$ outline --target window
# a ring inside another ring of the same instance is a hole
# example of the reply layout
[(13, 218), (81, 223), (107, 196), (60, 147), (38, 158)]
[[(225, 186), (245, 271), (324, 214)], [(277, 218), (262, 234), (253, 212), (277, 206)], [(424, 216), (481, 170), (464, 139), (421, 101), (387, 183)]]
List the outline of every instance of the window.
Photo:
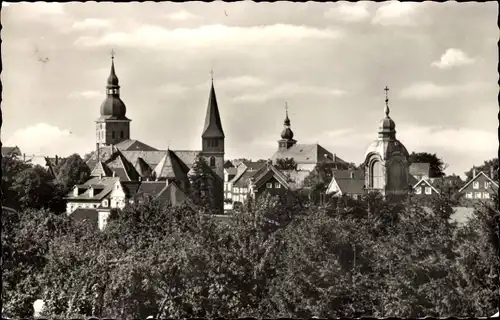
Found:
[(489, 193), (487, 192), (483, 192), (483, 198), (485, 199), (489, 199), (490, 197)]
[(124, 138), (124, 132), (122, 129), (120, 132), (120, 138)]
[(421, 195), (422, 188), (420, 187), (416, 187), (415, 190), (415, 194), (419, 195), (420, 193)]
[(281, 187), (280, 183), (275, 183), (275, 188), (280, 188)]
[(372, 188), (379, 189), (383, 187), (382, 182), (382, 175), (383, 177), (382, 170), (382, 166), (380, 162), (381, 161), (376, 161), (372, 164), (371, 168), (370, 177), (370, 184)]
[(358, 195), (354, 194), (353, 196), (352, 194), (353, 199), (357, 200), (358, 199)]
[(479, 187), (479, 182), (473, 182), (473, 189), (478, 189)]
[(480, 199), (481, 199), (481, 192), (476, 192), (475, 194), (475, 198)]
[(473, 198), (472, 193), (473, 192), (467, 192), (466, 194), (466, 198), (471, 199)]
[(113, 89), (109, 89), (108, 92), (108, 94), (113, 94)]
[(268, 189), (272, 188), (272, 183), (266, 183), (266, 188)]
[(433, 192), (432, 191), (430, 187), (425, 187), (425, 194), (429, 195)]
[(103, 207), (108, 207), (109, 203), (108, 205), (108, 201), (106, 198), (105, 201), (104, 199), (102, 203)]
[(487, 189), (491, 187), (491, 182), (487, 181), (484, 183), (484, 187)]
[(212, 157), (210, 157), (210, 167), (214, 168), (216, 166), (215, 163), (215, 159), (212, 155)]
[(113, 140), (115, 137), (115, 133), (116, 132), (112, 131), (112, 136)]

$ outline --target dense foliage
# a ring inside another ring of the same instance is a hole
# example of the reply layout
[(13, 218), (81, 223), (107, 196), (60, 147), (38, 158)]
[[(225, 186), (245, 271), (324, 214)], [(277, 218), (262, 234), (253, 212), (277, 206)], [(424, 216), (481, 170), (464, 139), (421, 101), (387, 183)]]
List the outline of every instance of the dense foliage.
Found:
[(445, 176), (445, 171), (448, 165), (444, 163), (442, 159), (438, 157), (435, 153), (433, 154), (425, 152), (417, 152), (419, 153), (411, 152), (409, 159), (410, 163), (429, 163), (430, 167), (429, 177), (434, 178), (439, 178)]
[(228, 220), (220, 221), (218, 217), (202, 214), (192, 206), (166, 207), (154, 201), (146, 201), (127, 206), (124, 210), (112, 212), (106, 229), (100, 232), (45, 210), (32, 210), (2, 215), (3, 306), (8, 316), (28, 316), (32, 311), (31, 303), (40, 298), (47, 301), (47, 314), (68, 318), (74, 315), (94, 315), (124, 319), (154, 317), (158, 318), (201, 317), (358, 317), (489, 316), (497, 311), (498, 266), (498, 226), (493, 222), (499, 213), (492, 207), (479, 207), (468, 225), (458, 225), (449, 219), (453, 211), (447, 198), (435, 197), (428, 209), (414, 203), (387, 203), (377, 194), (369, 194), (360, 201), (347, 198), (333, 199), (324, 207), (266, 195), (246, 203)]
[[(475, 166), (476, 172), (478, 172), (482, 171), (488, 175), (489, 177), (490, 175), (490, 169), (493, 169), (493, 180), (498, 182), (499, 180), (498, 172), (499, 168), (499, 160), (498, 158), (494, 158), (490, 160), (486, 160), (483, 164), (479, 166)], [(472, 168), (466, 172), (465, 173), (466, 177), (467, 177), (466, 181), (468, 181), (472, 179), (473, 169), (475, 168)]]
[(276, 161), (276, 167), (281, 170), (295, 170), (297, 169), (297, 165), (293, 158), (278, 158)]

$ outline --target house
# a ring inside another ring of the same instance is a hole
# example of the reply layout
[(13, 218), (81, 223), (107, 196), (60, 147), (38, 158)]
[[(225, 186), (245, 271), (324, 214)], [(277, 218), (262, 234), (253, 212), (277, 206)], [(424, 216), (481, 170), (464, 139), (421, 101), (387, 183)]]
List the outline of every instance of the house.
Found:
[[(225, 201), (228, 200), (232, 201), (232, 185), (231, 180), (236, 176), (237, 172), (237, 168), (233, 167), (227, 167), (229, 168), (224, 168), (224, 197)], [(226, 203), (225, 203), (225, 207), (226, 207)]]
[(411, 163), (409, 167), (409, 174), (416, 178), (418, 182), (422, 179), (429, 179), (430, 175), (430, 164), (428, 163)]
[(493, 168), (490, 169), (490, 177), (482, 171), (476, 172), (475, 167), (473, 170), (473, 178), (464, 185), (458, 192), (465, 194), (465, 201), (480, 202), (486, 200), (490, 200), (492, 195), (498, 192), (499, 183), (492, 179), (493, 175)]
[(328, 163), (329, 167), (336, 169), (348, 169), (349, 164), (317, 143), (311, 144), (297, 144), (297, 141), (293, 139), (294, 135), (293, 131), (291, 129), (291, 124), (287, 111), (284, 123), (284, 128), (281, 134), (281, 138), (278, 142), (278, 150), (271, 156), (272, 164), (276, 165), (279, 159), (293, 159), (297, 166), (297, 170), (302, 170), (312, 171), (319, 163)]
[(20, 149), (18, 146), (10, 147), (2, 146), (1, 149), (2, 157), (7, 156), (13, 156), (20, 157), (22, 154)]
[(417, 183), (413, 185), (412, 189), (414, 194), (416, 195), (427, 196), (431, 196), (440, 194), (440, 191), (432, 185), (431, 181), (427, 178), (421, 178)]
[(266, 165), (266, 163), (259, 161), (255, 162), (249, 161), (242, 161), (235, 169), (234, 173), (234, 177), (228, 181), (227, 186), (230, 192), (227, 192), (228, 198), (228, 203), (225, 204), (225, 210), (227, 211), (232, 210), (235, 203), (243, 203), (247, 199), (249, 192), (249, 186), (250, 178), (254, 176), (260, 169)]
[(340, 197), (346, 195), (354, 198), (355, 199), (361, 198), (365, 192), (365, 174), (364, 170), (337, 170), (333, 171), (333, 175), (332, 179), (327, 188), (326, 194), (330, 195), (334, 197)]
[(265, 192), (266, 192), (274, 196), (279, 195), (285, 195), (288, 190), (293, 190), (296, 186), (293, 180), (288, 176), (271, 163), (268, 163), (252, 176), (249, 180), (249, 194), (255, 199)]

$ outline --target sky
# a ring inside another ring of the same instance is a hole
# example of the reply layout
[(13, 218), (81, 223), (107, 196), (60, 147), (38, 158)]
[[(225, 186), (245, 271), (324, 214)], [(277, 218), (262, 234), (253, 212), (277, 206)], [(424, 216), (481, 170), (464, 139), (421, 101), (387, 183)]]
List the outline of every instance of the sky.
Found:
[(364, 159), (365, 150), (377, 136), (379, 122), (384, 116), (385, 85), (389, 87), (389, 105), (399, 139), (409, 151), (436, 153), (449, 166), (445, 173), (462, 175), (474, 165), (478, 165), (498, 155), (498, 92), (497, 3), (372, 2), (300, 3), (289, 2), (257, 3), (246, 1), (228, 3), (218, 2), (157, 3), (3, 3), (1, 12), (3, 112), (2, 142), (6, 145), (18, 145), (26, 154), (66, 156), (75, 152), (83, 154), (95, 149), (95, 121), (99, 116), (100, 105), (105, 98), (105, 87), (110, 68), (112, 48), (115, 53), (115, 64), (121, 87), (121, 96), (127, 107), (127, 117), (131, 119), (131, 138), (142, 141), (158, 149), (200, 150), (202, 130), (210, 86), (210, 69), (214, 70), (214, 83), (226, 138), (226, 158), (268, 159), (278, 147), (287, 102), (294, 138), (300, 143), (318, 143), (346, 161), (360, 164)]

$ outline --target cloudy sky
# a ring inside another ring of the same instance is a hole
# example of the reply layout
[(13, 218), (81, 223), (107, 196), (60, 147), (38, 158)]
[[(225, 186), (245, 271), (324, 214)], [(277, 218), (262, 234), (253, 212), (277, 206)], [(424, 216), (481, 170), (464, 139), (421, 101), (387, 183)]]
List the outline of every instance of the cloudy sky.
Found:
[(116, 68), (131, 124), (132, 137), (160, 149), (200, 149), (200, 139), (210, 84), (210, 68), (214, 69), (214, 80), (226, 138), (226, 158), (267, 158), (275, 151), (283, 123), (285, 100), (289, 106), (292, 128), (299, 143), (319, 143), (345, 160), (362, 163), (365, 149), (377, 136), (378, 123), (383, 117), (385, 85), (389, 86), (391, 114), (396, 124), (398, 138), (411, 151), (435, 152), (449, 164), (448, 173), (460, 173), (497, 155), (498, 101), (497, 73), (498, 55), (497, 3), (424, 3), (374, 2), (300, 3), (287, 2), (259, 3), (243, 1), (234, 3), (213, 2), (165, 3), (13, 3), (2, 6), (3, 112), (2, 142), (6, 145), (17, 145), (28, 154), (65, 155), (75, 152), (86, 153), (95, 147), (95, 124), (105, 93), (106, 79), (109, 73), (111, 48), (116, 52)]

